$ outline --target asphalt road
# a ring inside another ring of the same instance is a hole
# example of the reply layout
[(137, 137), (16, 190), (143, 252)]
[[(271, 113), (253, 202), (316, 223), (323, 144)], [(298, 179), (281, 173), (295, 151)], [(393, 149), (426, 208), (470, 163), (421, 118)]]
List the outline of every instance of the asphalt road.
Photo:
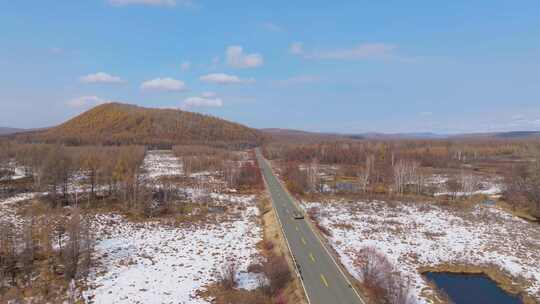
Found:
[(298, 211), (297, 206), (293, 200), (283, 188), (273, 173), (269, 164), (262, 156), (259, 150), (257, 150), (257, 157), (260, 165), (276, 210), (291, 250), (295, 258), (304, 283), (305, 289), (311, 304), (362, 304), (363, 302), (348, 282), (344, 275), (340, 270), (306, 221), (306, 219), (294, 219), (293, 212)]

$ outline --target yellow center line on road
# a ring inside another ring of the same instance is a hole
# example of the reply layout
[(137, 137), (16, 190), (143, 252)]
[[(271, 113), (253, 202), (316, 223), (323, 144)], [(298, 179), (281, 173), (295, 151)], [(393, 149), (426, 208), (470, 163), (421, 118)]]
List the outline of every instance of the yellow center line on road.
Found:
[(309, 256), (312, 262), (315, 263), (315, 259), (312, 253), (310, 253)]
[(296, 228), (296, 231), (299, 231), (299, 228), (297, 224), (295, 228)]
[(323, 284), (328, 288), (328, 286), (329, 286), (327, 281), (324, 275), (322, 274), (321, 273), (320, 277)]
[(307, 244), (304, 238), (302, 236), (301, 240), (304, 245), (306, 245)]

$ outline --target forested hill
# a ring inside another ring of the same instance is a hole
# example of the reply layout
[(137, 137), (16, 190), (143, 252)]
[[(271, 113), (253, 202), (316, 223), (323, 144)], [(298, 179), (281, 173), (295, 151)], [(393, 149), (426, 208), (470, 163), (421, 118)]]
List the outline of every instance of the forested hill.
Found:
[(73, 145), (92, 144), (118, 145), (127, 144), (164, 145), (187, 143), (200, 143), (252, 145), (257, 145), (264, 141), (264, 135), (257, 130), (235, 123), (214, 117), (190, 112), (171, 109), (159, 109), (145, 108), (133, 105), (117, 103), (108, 103), (96, 107), (56, 127), (41, 131), (16, 135), (21, 140), (45, 142), (60, 142)]

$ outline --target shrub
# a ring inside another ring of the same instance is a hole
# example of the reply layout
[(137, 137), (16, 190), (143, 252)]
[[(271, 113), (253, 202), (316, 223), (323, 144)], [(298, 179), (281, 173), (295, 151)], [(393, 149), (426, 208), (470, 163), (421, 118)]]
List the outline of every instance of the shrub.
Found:
[(284, 297), (283, 292), (279, 292), (276, 296), (274, 300), (274, 303), (277, 304), (287, 304), (287, 302), (285, 296)]
[(308, 213), (307, 211), (309, 217), (313, 222), (319, 231), (328, 237), (332, 236), (332, 235), (331, 231), (322, 225), (320, 224), (319, 215), (320, 209), (316, 207), (308, 209)]
[(278, 291), (284, 288), (292, 278), (289, 266), (284, 256), (270, 256), (267, 260), (263, 265), (264, 272), (269, 281), (269, 294), (276, 295)]
[(269, 241), (264, 241), (263, 244), (263, 248), (267, 251), (271, 251), (275, 246), (273, 242), (268, 240)]
[(219, 282), (220, 285), (226, 290), (230, 290), (237, 286), (237, 267), (235, 263), (231, 262), (225, 264), (223, 269), (220, 275)]
[(378, 303), (391, 304), (412, 304), (417, 302), (410, 294), (410, 283), (408, 279), (402, 276), (399, 272), (386, 257), (386, 256), (372, 247), (364, 247), (358, 253), (354, 265), (358, 268), (361, 278), (363, 286), (367, 289)]

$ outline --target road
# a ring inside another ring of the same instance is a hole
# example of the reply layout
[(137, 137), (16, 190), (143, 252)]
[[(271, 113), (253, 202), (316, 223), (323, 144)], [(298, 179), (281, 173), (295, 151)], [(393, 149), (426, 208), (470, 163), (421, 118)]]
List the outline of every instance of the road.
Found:
[(276, 210), (291, 251), (296, 261), (304, 283), (306, 293), (311, 304), (362, 304), (364, 303), (349, 283), (345, 276), (341, 271), (305, 219), (294, 219), (293, 212), (299, 210), (296, 204), (280, 183), (273, 173), (270, 165), (262, 156), (258, 149), (256, 154), (269, 190), (275, 210)]

